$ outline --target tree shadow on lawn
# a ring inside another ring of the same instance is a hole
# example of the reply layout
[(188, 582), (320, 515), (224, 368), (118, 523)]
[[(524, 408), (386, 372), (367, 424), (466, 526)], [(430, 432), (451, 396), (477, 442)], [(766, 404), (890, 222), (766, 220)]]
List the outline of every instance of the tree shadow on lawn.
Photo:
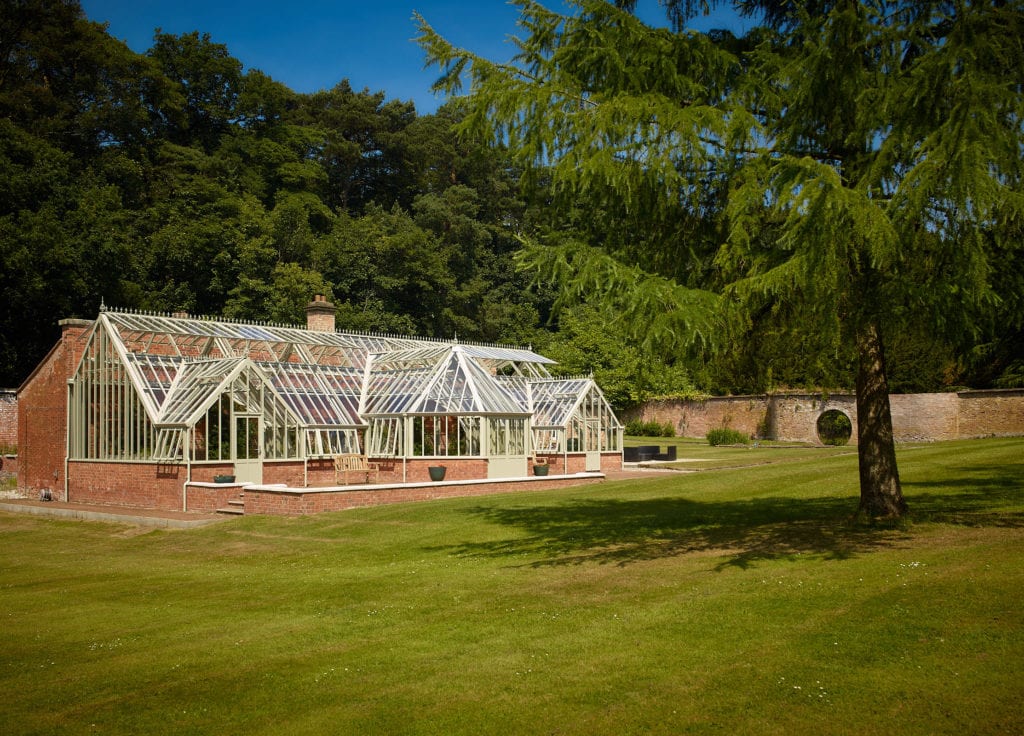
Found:
[[(771, 497), (713, 503), (674, 496), (648, 499), (583, 499), (550, 506), (530, 507), (475, 506), (468, 513), (520, 532), (502, 540), (456, 544), (442, 549), (460, 556), (500, 558), (528, 558), (532, 567), (593, 563), (626, 565), (637, 562), (684, 555), (709, 554), (724, 559), (714, 566), (718, 571), (730, 567), (746, 569), (761, 561), (808, 555), (824, 559), (845, 559), (856, 555), (905, 543), (913, 537), (906, 523), (869, 525), (854, 520), (858, 500), (854, 497), (791, 498)], [(979, 526), (1024, 526), (1024, 466), (971, 476), (973, 469), (965, 469), (962, 476), (933, 483), (904, 483), (911, 512), (909, 520)], [(936, 492), (920, 494), (920, 490), (934, 488)]]
[(902, 485), (910, 510), (911, 519), (915, 521), (944, 523), (956, 525), (1013, 528), (1024, 528), (1024, 462), (985, 469), (974, 467), (949, 468), (949, 477), (931, 481), (903, 481)]
[(469, 542), (444, 548), (460, 556), (486, 557), (531, 558), (533, 567), (595, 563), (624, 565), (649, 560), (704, 553), (727, 557), (715, 567), (750, 567), (758, 561), (812, 554), (827, 559), (843, 559), (868, 550), (895, 544), (908, 535), (897, 529), (881, 529), (858, 526), (849, 521), (857, 500), (850, 498), (799, 499), (774, 497), (725, 502), (707, 502), (675, 497), (636, 500), (580, 500), (554, 506), (534, 507), (475, 507), (469, 512), (497, 525), (518, 529), (522, 534), (491, 542)]

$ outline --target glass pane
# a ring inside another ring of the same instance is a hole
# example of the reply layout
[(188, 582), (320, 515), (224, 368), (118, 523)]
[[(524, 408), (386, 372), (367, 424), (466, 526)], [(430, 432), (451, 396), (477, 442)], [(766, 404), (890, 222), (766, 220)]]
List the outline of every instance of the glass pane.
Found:
[(235, 450), (234, 457), (237, 459), (246, 459), (247, 455), (246, 448), (247, 448), (246, 431), (246, 417), (236, 417), (235, 422), (236, 433), (235, 440)]
[(259, 458), (260, 454), (259, 431), (259, 417), (246, 417), (247, 427), (247, 458), (252, 459)]
[(230, 458), (230, 432), (231, 428), (229, 419), (230, 415), (230, 398), (226, 395), (221, 395), (219, 403), (219, 418), (218, 422), (219, 432), (219, 438), (217, 444), (217, 451), (215, 455), (211, 454), (210, 459), (224, 460)]

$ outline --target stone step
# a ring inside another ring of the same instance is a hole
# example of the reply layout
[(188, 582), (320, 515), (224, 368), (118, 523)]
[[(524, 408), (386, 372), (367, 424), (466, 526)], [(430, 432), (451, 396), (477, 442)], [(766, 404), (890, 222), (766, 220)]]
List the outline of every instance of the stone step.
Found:
[(224, 508), (219, 508), (215, 511), (220, 514), (231, 515), (244, 515), (245, 512), (244, 505), (230, 505)]

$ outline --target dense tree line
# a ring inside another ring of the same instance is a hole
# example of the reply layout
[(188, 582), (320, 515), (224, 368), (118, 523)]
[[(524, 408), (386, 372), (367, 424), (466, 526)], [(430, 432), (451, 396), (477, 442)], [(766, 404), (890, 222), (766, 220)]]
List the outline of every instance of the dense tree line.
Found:
[(448, 131), (459, 112), (454, 106), (420, 117), (411, 103), (385, 99), (384, 92), (354, 91), (347, 81), (315, 94), (299, 95), (257, 70), (244, 71), (225, 46), (198, 32), (175, 36), (158, 32), (146, 54), (136, 54), (85, 17), (76, 3), (53, 0), (3, 0), (0, 25), (0, 291), (5, 308), (0, 343), (0, 384), (17, 386), (53, 342), (59, 317), (94, 315), (100, 304), (301, 324), (304, 306), (314, 293), (326, 293), (340, 306), (339, 323), (350, 328), (530, 343), (548, 315), (544, 296), (528, 290), (510, 263), (526, 213), (514, 173), (500, 150), (456, 141)]
[[(0, 0), (0, 386), (18, 386), (54, 342), (58, 318), (94, 316), (100, 304), (299, 324), (312, 293), (325, 293), (339, 306), (338, 325), (350, 328), (534, 345), (561, 362), (566, 372), (593, 372), (619, 407), (655, 394), (761, 391), (789, 387), (850, 387), (856, 356), (834, 348), (792, 307), (767, 299), (749, 321), (715, 336), (732, 347), (724, 352), (670, 351), (621, 337), (614, 326), (618, 316), (594, 300), (562, 309), (553, 286), (535, 286), (514, 264), (525, 236), (602, 244), (628, 242), (637, 260), (692, 288), (720, 285), (724, 275), (707, 243), (722, 242), (726, 179), (712, 170), (693, 192), (700, 197), (670, 211), (645, 203), (625, 203), (600, 188), (571, 192), (557, 185), (559, 172), (527, 165), (483, 134), (451, 134), (472, 112), (456, 101), (427, 116), (382, 92), (356, 91), (343, 79), (333, 89), (300, 95), (256, 69), (245, 70), (225, 46), (199, 31), (178, 36), (157, 32), (147, 53), (137, 54), (86, 17), (77, 2), (60, 0)], [(891, 346), (893, 386), (910, 390), (934, 390), (963, 383), (1019, 385), (1024, 379), (1020, 325), (1020, 304), (1007, 296), (977, 337), (935, 336), (928, 327), (905, 330), (903, 344)], [(1009, 255), (1000, 273), (1007, 295), (1021, 293), (1019, 264)]]

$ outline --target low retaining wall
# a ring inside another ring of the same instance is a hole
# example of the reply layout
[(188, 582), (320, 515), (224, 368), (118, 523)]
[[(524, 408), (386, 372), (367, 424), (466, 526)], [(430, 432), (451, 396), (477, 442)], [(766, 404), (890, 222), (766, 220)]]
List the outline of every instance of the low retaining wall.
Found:
[(131, 507), (182, 510), (183, 485), (186, 479), (186, 469), (183, 465), (148, 463), (119, 463), (95, 461), (71, 461), (68, 465), (69, 480), (66, 497), (63, 488), (55, 486), (52, 494), (69, 502)]
[[(838, 410), (850, 419), (853, 429), (851, 443), (856, 443), (857, 429), (855, 395), (847, 393), (833, 394), (788, 393), (759, 396), (713, 397), (698, 401), (664, 400), (650, 401), (637, 409), (623, 413), (623, 420), (655, 421), (672, 424), (678, 436), (702, 438), (712, 429), (726, 427), (763, 439), (819, 443), (817, 421), (827, 411)], [(894, 434), (898, 442), (966, 439), (993, 436), (1024, 436), (1024, 388), (951, 393), (895, 394), (890, 396)]]
[[(521, 483), (541, 481), (547, 487), (558, 487), (603, 479), (602, 473), (621, 470), (621, 452), (601, 454), (601, 473), (584, 473), (584, 455), (570, 455), (570, 469), (554, 467), (547, 478), (524, 477), (528, 471), (527, 462), (523, 460), (522, 477), (486, 480), (487, 460), (452, 458), (442, 461), (447, 468), (445, 483), (429, 482), (428, 466), (439, 464), (439, 459), (410, 460), (404, 469), (401, 461), (383, 461), (379, 481), (369, 485), (337, 486), (332, 461), (312, 461), (305, 478), (302, 461), (270, 461), (263, 464), (263, 483), (250, 485), (241, 482), (217, 483), (217, 477), (234, 475), (235, 465), (229, 462), (186, 465), (145, 462), (71, 461), (67, 463), (69, 481), (65, 490), (57, 473), (52, 484), (29, 486), (19, 482), (19, 490), (31, 498), (47, 490), (55, 498), (68, 502), (111, 506), (197, 512), (213, 512), (244, 496), (247, 512), (299, 514), (408, 500), (423, 500), (454, 495), (473, 495), (534, 487)], [(4, 472), (17, 469), (17, 456), (2, 456)], [(263, 499), (250, 497), (249, 488), (257, 488), (270, 495)]]
[[(385, 504), (536, 490), (549, 490), (601, 482), (606, 478), (599, 473), (511, 479), (459, 481), (434, 483), (411, 483), (390, 485), (351, 486), (327, 488), (293, 488), (263, 485), (251, 485), (244, 488), (244, 506), (246, 515), (253, 514), (294, 516)], [(191, 486), (188, 497), (192, 497)]]

